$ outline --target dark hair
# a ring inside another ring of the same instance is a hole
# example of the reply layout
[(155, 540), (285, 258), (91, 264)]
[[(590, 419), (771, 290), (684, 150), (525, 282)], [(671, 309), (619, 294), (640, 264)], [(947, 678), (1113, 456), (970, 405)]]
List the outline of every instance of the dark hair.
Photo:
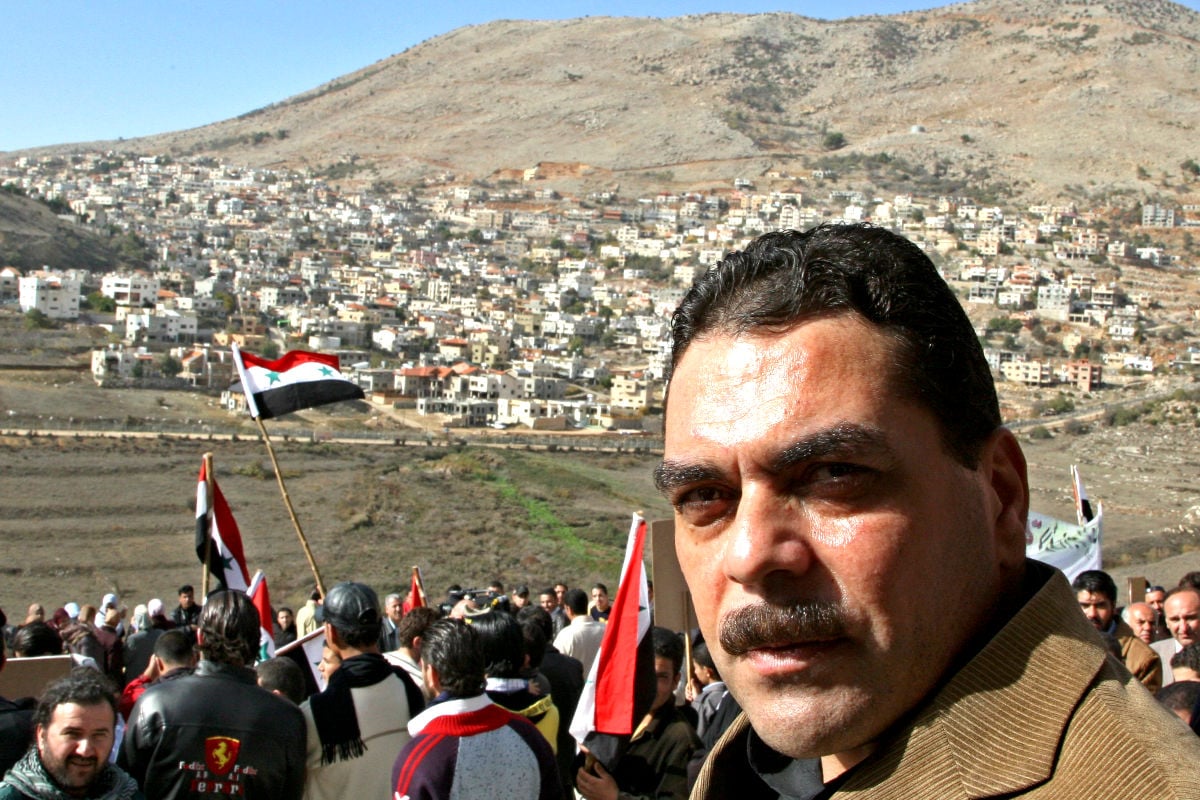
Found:
[(1190, 571), (1182, 576), (1177, 586), (1200, 590), (1200, 571)]
[(772, 232), (758, 237), (742, 251), (729, 254), (694, 283), (672, 318), (672, 348), (666, 374), (668, 381), (692, 342), (709, 334), (740, 334), (759, 329), (785, 331), (812, 319), (854, 313), (886, 332), (896, 341), (894, 379), (938, 421), (946, 448), (964, 466), (975, 468), (982, 443), (1002, 424), (992, 376), (977, 335), (960, 304), (925, 253), (910, 241), (887, 230), (865, 224), (827, 224), (802, 232), (792, 230)]
[(564, 594), (562, 603), (576, 616), (587, 613), (589, 597), (583, 590), (576, 588), (572, 588), (567, 590)]
[(1194, 643), (1184, 647), (1179, 652), (1174, 654), (1170, 661), (1171, 669), (1180, 668), (1180, 667), (1190, 669), (1196, 673), (1200, 673), (1200, 643)]
[(464, 621), (477, 632), (487, 677), (506, 678), (517, 678), (524, 664), (525, 642), (520, 625), (511, 614), (493, 608), (485, 611), (465, 617)]
[[(541, 623), (532, 614), (523, 616), (519, 614), (518, 624), (523, 636), (524, 652), (528, 657), (527, 670), (537, 670), (540, 666), (545, 654), (548, 637)], [(543, 609), (537, 608), (548, 619), (548, 615)], [(528, 606), (525, 608), (536, 608)]]
[(600, 589), (605, 595), (609, 595), (609, 591), (605, 583), (597, 582), (592, 585), (592, 590)]
[(437, 608), (428, 606), (422, 606), (411, 609), (408, 613), (404, 614), (397, 626), (397, 641), (401, 647), (411, 648), (416, 637), (423, 637), (425, 632), (432, 623), (441, 618), (441, 613)]
[[(524, 626), (528, 622), (536, 625), (541, 628), (544, 640), (549, 641), (553, 634), (553, 621), (550, 614), (539, 605), (527, 605), (518, 611), (517, 616), (518, 621)], [(531, 658), (534, 653), (530, 652)]]
[(278, 617), (278, 614), (285, 612), (289, 614), (294, 616), (294, 611), (290, 607), (284, 606), (275, 609), (275, 616)]
[(215, 662), (243, 666), (251, 666), (258, 655), (261, 635), (261, 623), (257, 609), (245, 593), (234, 590), (222, 590), (211, 593), (204, 604), (200, 619), (199, 630), (203, 638), (199, 648), (205, 659)]
[(255, 668), (260, 685), (269, 691), (276, 690), (280, 692), (289, 700), (298, 705), (304, 701), (306, 696), (304, 675), (297, 663), (290, 658), (282, 657), (275, 657), (259, 663)]
[(459, 619), (444, 618), (433, 622), (426, 631), (423, 639), (421, 659), (436, 669), (444, 691), (454, 698), (469, 698), (482, 694), (485, 682), (484, 662), (476, 630)]
[(172, 667), (188, 666), (192, 663), (196, 647), (195, 634), (189, 629), (180, 629), (176, 628), (162, 632), (154, 642), (153, 653), (166, 664)]
[(39, 699), (33, 718), (33, 725), (48, 726), (57, 706), (71, 703), (83, 706), (91, 706), (106, 704), (113, 710), (115, 728), (117, 710), (116, 687), (109, 678), (102, 673), (89, 667), (74, 667), (68, 675), (49, 684)]
[(64, 652), (62, 636), (48, 623), (36, 621), (22, 625), (18, 628), (12, 638), (11, 647), (13, 651), (23, 657), (28, 657), (48, 655), (58, 655)]
[(189, 584), (184, 584), (178, 590), (177, 594), (181, 595), (185, 593), (194, 593), (194, 589), (193, 585)]
[(1200, 701), (1200, 681), (1177, 681), (1163, 687), (1155, 694), (1155, 698), (1159, 704), (1169, 711), (1184, 711), (1190, 715), (1192, 711)]
[(1115, 608), (1117, 600), (1117, 588), (1115, 582), (1106, 572), (1099, 570), (1087, 570), (1079, 574), (1072, 583), (1072, 588), (1076, 593), (1084, 591), (1105, 596)]
[(709, 649), (705, 641), (700, 641), (692, 647), (692, 659), (695, 663), (712, 671), (716, 678), (716, 680), (720, 680), (719, 672), (712, 657)]
[(669, 629), (659, 626), (654, 626), (651, 631), (652, 637), (654, 656), (671, 660), (674, 666), (673, 671), (677, 673), (681, 671), (685, 649), (679, 635)]

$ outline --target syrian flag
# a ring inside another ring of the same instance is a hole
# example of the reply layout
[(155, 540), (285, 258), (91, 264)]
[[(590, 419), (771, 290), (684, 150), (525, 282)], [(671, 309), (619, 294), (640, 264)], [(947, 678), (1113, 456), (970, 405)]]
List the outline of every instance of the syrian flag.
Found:
[(231, 344), (231, 349), (251, 417), (261, 419), (277, 417), (302, 409), (347, 400), (364, 399), (363, 389), (341, 374), (339, 359), (334, 355), (300, 351), (290, 351), (272, 361), (239, 350), (236, 344)]
[(648, 523), (634, 513), (619, 585), (598, 655), (593, 663), (569, 729), (572, 736), (611, 772), (615, 767), (640, 722), (649, 712), (656, 694), (656, 687), (648, 587), (643, 555)]
[[(197, 490), (196, 507), (196, 551), (201, 563), (205, 562), (206, 546), (210, 533), (212, 538), (209, 566), (210, 572), (215, 579), (216, 589), (236, 589), (244, 592), (249, 589), (250, 575), (247, 568), (240, 533), (231, 511), (218, 487), (216, 480), (207, 476), (205, 463), (202, 462)], [(212, 509), (209, 506), (209, 486), (211, 482)]]
[(406, 614), (414, 608), (423, 607), (428, 605), (421, 578), (419, 568), (415, 566), (413, 566), (409, 593), (402, 605), (402, 611)]
[(260, 660), (265, 660), (275, 655), (275, 649), (273, 633), (274, 620), (265, 573), (259, 569), (255, 574), (246, 593), (258, 611), (260, 622)]

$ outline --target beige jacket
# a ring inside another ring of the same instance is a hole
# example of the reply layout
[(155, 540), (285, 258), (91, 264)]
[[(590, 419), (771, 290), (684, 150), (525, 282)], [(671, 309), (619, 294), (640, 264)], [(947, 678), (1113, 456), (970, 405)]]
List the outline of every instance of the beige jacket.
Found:
[[(860, 800), (961, 800), (997, 796), (1060, 800), (1100, 799), (1193, 800), (1200, 797), (1200, 738), (1158, 706), (1147, 690), (1107, 653), (1092, 624), (1081, 614), (1066, 579), (1057, 570), (994, 639), (880, 744), (879, 749), (854, 769), (833, 797)], [(701, 772), (691, 798), (771, 797), (745, 760), (748, 720), (743, 713), (719, 741)], [(1043, 574), (1049, 569), (1032, 561), (1029, 569)]]

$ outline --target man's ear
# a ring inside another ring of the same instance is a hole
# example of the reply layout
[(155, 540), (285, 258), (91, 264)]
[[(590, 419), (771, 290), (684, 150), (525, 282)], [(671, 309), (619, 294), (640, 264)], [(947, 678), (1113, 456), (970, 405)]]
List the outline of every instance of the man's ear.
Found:
[(986, 482), (988, 519), (994, 527), (994, 540), (998, 556), (1004, 566), (1018, 569), (1025, 559), (1026, 531), (1029, 506), (1029, 494), (1026, 459), (1014, 435), (1007, 428), (999, 428), (986, 442), (981, 454), (980, 469)]
[(440, 675), (435, 667), (431, 664), (425, 661), (421, 661), (421, 669), (423, 679), (427, 688), (432, 695), (440, 694), (442, 690)]
[(327, 644), (336, 649), (344, 646), (344, 642), (334, 627), (327, 621), (324, 625), (324, 632)]
[(411, 648), (409, 648), (419, 661), (420, 656), (421, 646), (424, 637), (418, 636), (413, 637)]

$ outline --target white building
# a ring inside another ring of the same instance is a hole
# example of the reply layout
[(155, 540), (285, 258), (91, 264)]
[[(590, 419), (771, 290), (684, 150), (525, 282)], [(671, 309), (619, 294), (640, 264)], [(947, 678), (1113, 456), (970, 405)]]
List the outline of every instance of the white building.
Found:
[(21, 277), (18, 282), (18, 302), (22, 312), (37, 310), (50, 319), (68, 320), (77, 319), (79, 315), (81, 285), (78, 281), (40, 273), (34, 275)]

